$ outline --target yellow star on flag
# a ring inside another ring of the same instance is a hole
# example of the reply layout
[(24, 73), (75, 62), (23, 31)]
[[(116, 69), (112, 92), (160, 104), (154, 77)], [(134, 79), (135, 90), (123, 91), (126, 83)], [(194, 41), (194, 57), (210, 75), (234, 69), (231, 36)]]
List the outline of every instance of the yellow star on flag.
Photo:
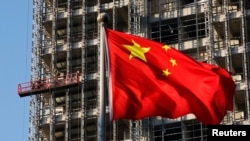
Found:
[(176, 60), (172, 58), (171, 57), (170, 61), (172, 65), (173, 66), (177, 66)]
[(167, 45), (163, 45), (165, 46), (161, 47), (165, 49), (165, 51), (169, 51), (167, 50), (171, 49), (171, 47)]
[(171, 74), (168, 69), (164, 69), (166, 70), (163, 70), (163, 75), (165, 75), (167, 77)]
[(122, 45), (127, 48), (131, 53), (129, 57), (129, 59), (132, 59), (133, 57), (137, 57), (146, 62), (147, 62), (147, 60), (145, 56), (145, 53), (149, 52), (150, 48), (141, 47), (140, 45), (133, 40), (132, 39), (133, 44), (132, 46), (130, 45)]

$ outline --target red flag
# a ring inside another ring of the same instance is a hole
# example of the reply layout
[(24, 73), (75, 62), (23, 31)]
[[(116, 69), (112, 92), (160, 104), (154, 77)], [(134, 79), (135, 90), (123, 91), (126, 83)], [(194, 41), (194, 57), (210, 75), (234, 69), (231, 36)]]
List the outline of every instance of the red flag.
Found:
[(131, 119), (136, 120), (154, 116), (160, 116), (174, 119), (190, 113), (194, 114), (198, 120), (205, 124), (219, 124), (224, 117), (227, 110), (233, 110), (233, 98), (235, 91), (235, 84), (230, 75), (226, 70), (217, 66), (199, 62), (169, 46), (151, 40), (128, 34), (116, 31), (106, 28), (107, 34), (111, 74), (112, 94), (112, 100), (111, 107), (113, 112), (112, 117), (113, 120), (124, 119)]

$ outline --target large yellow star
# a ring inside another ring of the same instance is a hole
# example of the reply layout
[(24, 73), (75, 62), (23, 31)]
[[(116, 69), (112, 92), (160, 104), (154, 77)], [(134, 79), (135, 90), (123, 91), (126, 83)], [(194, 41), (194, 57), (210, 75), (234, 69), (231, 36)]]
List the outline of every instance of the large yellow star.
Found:
[(165, 51), (169, 51), (167, 50), (171, 49), (171, 47), (167, 45), (163, 45), (165, 46), (161, 47), (165, 49)]
[(168, 69), (164, 69), (166, 70), (163, 70), (163, 75), (165, 75), (167, 77), (171, 74)]
[(132, 46), (130, 45), (122, 45), (127, 48), (131, 53), (129, 57), (129, 59), (132, 59), (133, 57), (137, 57), (146, 62), (147, 62), (147, 60), (145, 56), (145, 52), (146, 53), (151, 49), (149, 48), (144, 48), (142, 47), (137, 43), (133, 40), (132, 39), (133, 44)]
[(176, 60), (172, 58), (171, 57), (170, 61), (172, 65), (173, 66), (177, 66)]

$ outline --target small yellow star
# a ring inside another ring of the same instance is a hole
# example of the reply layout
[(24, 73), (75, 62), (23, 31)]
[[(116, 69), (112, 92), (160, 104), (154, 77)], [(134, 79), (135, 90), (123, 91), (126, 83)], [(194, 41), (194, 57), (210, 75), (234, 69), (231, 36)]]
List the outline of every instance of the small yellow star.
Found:
[(172, 58), (171, 57), (170, 61), (172, 65), (173, 66), (177, 66), (176, 60)]
[(144, 48), (142, 47), (137, 43), (133, 40), (132, 39), (133, 44), (132, 46), (130, 45), (122, 45), (127, 48), (131, 53), (129, 57), (129, 59), (132, 59), (133, 57), (137, 57), (146, 62), (147, 62), (147, 60), (145, 56), (145, 53), (149, 52), (150, 48)]
[(167, 50), (171, 49), (171, 47), (167, 45), (163, 45), (165, 46), (161, 47), (165, 49), (165, 51), (169, 51)]
[(163, 70), (163, 75), (165, 75), (167, 77), (171, 74), (168, 69), (164, 69), (166, 70)]

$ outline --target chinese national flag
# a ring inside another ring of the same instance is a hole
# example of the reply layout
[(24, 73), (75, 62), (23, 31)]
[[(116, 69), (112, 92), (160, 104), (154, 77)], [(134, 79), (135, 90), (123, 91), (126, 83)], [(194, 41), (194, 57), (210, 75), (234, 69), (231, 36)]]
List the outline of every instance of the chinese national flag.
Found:
[(109, 56), (110, 62), (112, 91), (111, 94), (112, 101), (111, 105), (112, 111), (112, 120), (125, 119), (139, 120), (147, 117), (160, 116), (174, 119), (190, 113), (194, 114), (198, 120), (205, 124), (219, 124), (224, 117), (227, 110), (233, 110), (233, 98), (235, 91), (235, 84), (230, 75), (226, 70), (217, 66), (199, 62), (169, 46), (151, 40), (128, 34), (116, 31), (110, 29), (106, 29)]

